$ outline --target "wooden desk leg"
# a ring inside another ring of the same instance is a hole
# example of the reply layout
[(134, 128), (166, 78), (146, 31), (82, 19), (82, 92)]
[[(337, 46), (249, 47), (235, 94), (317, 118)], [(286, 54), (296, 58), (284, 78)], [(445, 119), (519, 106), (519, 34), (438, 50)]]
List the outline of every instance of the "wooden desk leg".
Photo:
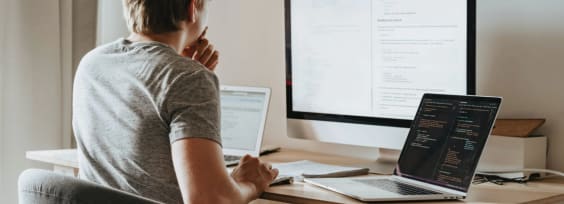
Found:
[(76, 177), (78, 176), (78, 169), (76, 168), (63, 166), (55, 165), (54, 166), (53, 172), (58, 173), (69, 176)]

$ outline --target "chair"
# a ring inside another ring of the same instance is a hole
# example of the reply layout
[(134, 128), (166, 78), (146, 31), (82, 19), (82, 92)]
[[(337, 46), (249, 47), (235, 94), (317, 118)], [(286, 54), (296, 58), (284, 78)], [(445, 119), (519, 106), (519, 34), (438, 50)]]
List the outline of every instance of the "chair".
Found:
[(68, 176), (63, 175), (49, 171), (36, 169), (28, 169), (21, 173), (18, 182), (19, 203), (24, 204), (102, 204), (121, 203), (150, 204), (155, 204), (159, 202), (145, 198), (126, 192), (107, 187), (91, 182)]

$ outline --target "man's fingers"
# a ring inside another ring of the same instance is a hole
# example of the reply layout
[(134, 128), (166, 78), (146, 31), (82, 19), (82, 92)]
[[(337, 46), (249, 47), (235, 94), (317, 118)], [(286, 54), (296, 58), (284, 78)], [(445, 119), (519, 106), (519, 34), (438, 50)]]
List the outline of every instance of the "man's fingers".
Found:
[(272, 168), (272, 165), (268, 163), (262, 163), (260, 167), (262, 171), (260, 172), (264, 172), (266, 177), (273, 179), (277, 177), (279, 172), (279, 170), (274, 168)]
[(273, 179), (277, 177), (279, 173), (279, 170), (275, 168), (274, 169), (270, 163), (264, 163), (264, 165), (268, 170), (268, 171), (270, 174), (271, 178), (273, 178)]
[(210, 66), (208, 66), (208, 69), (212, 71), (214, 71), (216, 69), (219, 62), (220, 61), (216, 61), (215, 63)]
[(199, 61), (203, 64), (206, 65), (211, 58), (214, 52), (214, 46), (210, 44), (207, 48), (200, 56), (198, 60)]
[(273, 178), (274, 177), (272, 177), (274, 173), (273, 172), (270, 168), (268, 164), (262, 163), (261, 163), (259, 167), (259, 171), (258, 171), (260, 175), (263, 179), (267, 179), (267, 181)]
[(241, 159), (241, 161), (246, 161), (252, 158), (249, 154), (244, 155)]
[(260, 166), (261, 164), (261, 168), (265, 171), (269, 172), (271, 168), (270, 166), (269, 168), (269, 164), (265, 163), (261, 163)]
[(214, 51), (212, 55), (204, 65), (209, 68), (213, 67), (212, 66), (217, 64), (219, 59), (219, 53), (218, 51)]
[(262, 164), (269, 170), (272, 169), (272, 165), (269, 163), (266, 162)]
[(207, 32), (207, 26), (197, 43), (192, 47), (190, 47), (181, 55), (189, 57), (199, 62), (210, 70), (214, 71), (218, 64), (219, 56), (219, 52), (215, 51), (215, 48), (205, 36)]
[(182, 56), (192, 58), (190, 59), (194, 59), (195, 56), (197, 52), (197, 49), (193, 47), (188, 47), (184, 49), (182, 53)]
[(197, 52), (196, 54), (197, 56), (201, 56), (202, 53), (208, 48), (209, 44), (209, 40), (205, 39), (203, 39), (195, 46), (197, 47), (196, 52)]
[(279, 174), (279, 170), (275, 168), (273, 168), (272, 170), (271, 168), (271, 172), (270, 170), (273, 179), (275, 179)]
[(261, 165), (263, 169), (264, 170), (270, 174), (270, 175), (274, 177), (273, 178), (277, 176), (278, 174), (278, 169), (273, 168), (271, 164), (269, 163), (262, 163), (262, 165)]

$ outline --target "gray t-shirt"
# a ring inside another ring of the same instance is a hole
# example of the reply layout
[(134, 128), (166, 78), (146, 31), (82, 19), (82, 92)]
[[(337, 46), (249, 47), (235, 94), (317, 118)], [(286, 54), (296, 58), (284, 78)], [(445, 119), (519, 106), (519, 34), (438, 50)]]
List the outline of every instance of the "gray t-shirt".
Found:
[(73, 103), (73, 127), (78, 146), (80, 171), (79, 176), (84, 179), (116, 188), (166, 203), (181, 203), (182, 199), (173, 166), (171, 155), (171, 144), (177, 140), (185, 138), (203, 138), (212, 140), (221, 145), (220, 131), (219, 90), (218, 80), (215, 74), (199, 63), (179, 55), (169, 46), (156, 42), (130, 42), (124, 38), (92, 50), (82, 59), (75, 77)]

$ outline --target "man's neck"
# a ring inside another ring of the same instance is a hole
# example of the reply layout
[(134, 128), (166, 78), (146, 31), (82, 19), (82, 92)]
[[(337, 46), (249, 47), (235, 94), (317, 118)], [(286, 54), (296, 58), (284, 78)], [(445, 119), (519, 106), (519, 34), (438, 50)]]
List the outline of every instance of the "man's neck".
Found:
[(161, 34), (151, 34), (131, 33), (130, 35), (127, 39), (133, 42), (141, 42), (154, 41), (162, 43), (168, 45), (174, 49), (178, 54), (181, 54), (184, 49), (187, 45), (187, 35), (183, 32), (185, 31), (176, 31), (178, 32), (173, 32)]

